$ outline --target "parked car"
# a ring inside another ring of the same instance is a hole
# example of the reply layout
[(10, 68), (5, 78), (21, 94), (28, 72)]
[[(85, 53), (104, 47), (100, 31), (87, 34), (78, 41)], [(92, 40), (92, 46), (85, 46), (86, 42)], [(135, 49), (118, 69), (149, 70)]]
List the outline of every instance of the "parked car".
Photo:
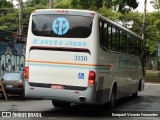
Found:
[(20, 95), (24, 97), (24, 73), (22, 72), (8, 72), (4, 74), (1, 80), (2, 80), (3, 85), (7, 95), (8, 94)]

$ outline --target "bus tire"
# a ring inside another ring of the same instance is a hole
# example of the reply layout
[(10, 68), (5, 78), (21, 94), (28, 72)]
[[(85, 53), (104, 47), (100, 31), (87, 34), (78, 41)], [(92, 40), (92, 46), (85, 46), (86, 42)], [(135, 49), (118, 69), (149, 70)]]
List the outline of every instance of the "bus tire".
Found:
[(140, 79), (138, 89), (140, 92), (141, 90), (142, 81)]
[(138, 91), (137, 93), (133, 93), (132, 96), (134, 98), (136, 98), (138, 95)]
[(140, 79), (137, 92), (132, 94), (132, 97), (135, 98), (138, 96), (138, 91), (142, 90), (141, 89), (141, 83), (142, 83)]
[(66, 108), (70, 107), (71, 103), (67, 102), (56, 101), (52, 100), (52, 103), (54, 107), (65, 108)]
[(114, 84), (114, 86), (111, 93), (109, 104), (109, 108), (113, 108), (115, 106), (116, 102), (116, 86)]

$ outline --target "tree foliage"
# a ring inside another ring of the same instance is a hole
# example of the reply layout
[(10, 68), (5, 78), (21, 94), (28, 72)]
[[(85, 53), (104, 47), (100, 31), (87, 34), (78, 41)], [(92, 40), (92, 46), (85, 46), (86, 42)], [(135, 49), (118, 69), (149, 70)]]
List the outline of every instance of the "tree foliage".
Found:
[(105, 1), (102, 0), (72, 0), (71, 3), (71, 4), (73, 8), (82, 9), (97, 9), (102, 7), (103, 6), (103, 2)]
[(60, 1), (56, 1), (54, 5), (54, 8), (60, 8), (67, 9), (68, 7), (68, 9), (72, 8), (71, 5), (72, 0), (58, 0)]
[(159, 11), (160, 7), (160, 0), (151, 0), (150, 3), (152, 4), (153, 8)]
[(0, 8), (13, 8), (13, 4), (9, 1), (5, 0), (0, 0)]
[(108, 9), (112, 8), (114, 5), (115, 10), (117, 10), (122, 13), (125, 13), (131, 11), (133, 9), (137, 8), (138, 6), (138, 4), (136, 0), (72, 0), (71, 4), (74, 8), (83, 9), (95, 9), (95, 10), (103, 7), (103, 6), (107, 8)]
[(27, 0), (25, 3), (26, 8), (27, 7), (31, 7), (39, 5), (47, 5), (48, 4), (48, 0)]
[(150, 51), (150, 55), (152, 56), (156, 56), (157, 55), (158, 47), (157, 48), (158, 43), (160, 40), (160, 36), (159, 31), (160, 33), (160, 26), (159, 28), (160, 23), (159, 18), (160, 20), (160, 16), (158, 12), (154, 12), (152, 13), (148, 13), (147, 15), (146, 28), (146, 32), (145, 30), (147, 44), (146, 44)]
[(0, 10), (4, 12), (1, 13), (0, 22), (0, 30), (7, 30), (17, 32), (18, 28), (18, 16), (17, 18), (18, 14), (18, 11), (17, 10), (13, 8), (9, 9), (7, 8), (2, 9)]

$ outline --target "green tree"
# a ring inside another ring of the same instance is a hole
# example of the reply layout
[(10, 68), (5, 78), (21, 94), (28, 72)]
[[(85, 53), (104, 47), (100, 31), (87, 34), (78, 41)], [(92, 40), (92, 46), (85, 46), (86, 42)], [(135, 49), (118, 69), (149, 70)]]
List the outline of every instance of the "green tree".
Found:
[(159, 11), (160, 7), (160, 0), (151, 0), (150, 3), (152, 4), (153, 8)]
[(47, 5), (48, 4), (48, 0), (27, 0), (25, 3), (26, 7), (33, 7), (39, 5)]
[(115, 10), (117, 10), (122, 13), (127, 13), (133, 9), (137, 8), (138, 6), (138, 4), (136, 0), (104, 0), (107, 7), (111, 7), (110, 8), (114, 6)]
[[(14, 11), (13, 5), (10, 1), (4, 0), (0, 0), (0, 29), (3, 30), (13, 30), (14, 29), (14, 25), (12, 23), (16, 21), (15, 18), (18, 18), (14, 16)], [(12, 11), (13, 13), (11, 13)]]
[(157, 44), (160, 40), (160, 33), (159, 35), (160, 29), (160, 20), (159, 22), (160, 17), (158, 12), (154, 12), (152, 13), (148, 13), (147, 16), (146, 26), (147, 24), (146, 28), (146, 32), (145, 35), (146, 33), (146, 38), (147, 44), (146, 44), (150, 51), (150, 56), (156, 56), (157, 54)]
[(0, 0), (0, 8), (13, 8), (13, 4), (9, 1), (5, 0)]
[(72, 0), (71, 2), (72, 8), (83, 9), (97, 9), (101, 8), (103, 4), (103, 0)]
[(67, 9), (68, 7), (68, 9), (72, 8), (71, 4), (72, 0), (59, 0), (54, 3), (54, 8), (60, 8)]
[(13, 8), (11, 9), (6, 8), (2, 10), (6, 11), (5, 12), (0, 18), (0, 29), (2, 30), (6, 30), (10, 31), (17, 32), (18, 28), (18, 16), (17, 18), (18, 14), (18, 10)]
[(92, 0), (94, 1), (88, 0), (72, 0), (71, 4), (74, 8), (83, 9), (92, 9), (90, 8), (98, 9), (103, 7), (101, 6), (105, 6), (108, 9), (112, 8), (114, 5), (115, 10), (117, 10), (121, 12), (121, 13), (125, 13), (131, 11), (131, 9), (134, 9), (138, 7), (138, 4), (136, 0)]

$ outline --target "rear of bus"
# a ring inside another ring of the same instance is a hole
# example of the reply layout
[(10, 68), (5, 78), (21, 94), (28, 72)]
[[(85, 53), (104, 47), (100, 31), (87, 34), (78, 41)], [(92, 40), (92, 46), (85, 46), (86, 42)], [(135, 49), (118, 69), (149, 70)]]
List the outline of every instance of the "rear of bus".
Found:
[(48, 99), (57, 101), (79, 103), (85, 102), (86, 103), (91, 103), (91, 104), (95, 102), (95, 87), (94, 87), (96, 77), (94, 69), (94, 56), (97, 54), (93, 54), (92, 51), (94, 48), (93, 40), (94, 40), (93, 24), (95, 13), (90, 11), (66, 10), (60, 10), (52, 9), (50, 10), (37, 10), (32, 13), (30, 19), (29, 25), (27, 42), (26, 51), (25, 78), (26, 79), (25, 86), (25, 93), (26, 97), (38, 99)]

